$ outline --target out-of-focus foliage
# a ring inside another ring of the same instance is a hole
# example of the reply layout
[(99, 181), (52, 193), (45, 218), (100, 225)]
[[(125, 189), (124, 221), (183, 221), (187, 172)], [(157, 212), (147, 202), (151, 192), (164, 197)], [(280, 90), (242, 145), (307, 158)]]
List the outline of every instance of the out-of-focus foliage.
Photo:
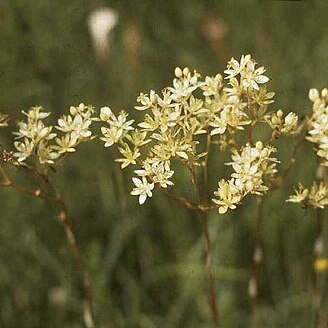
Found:
[[(141, 90), (159, 89), (169, 84), (175, 66), (195, 68), (209, 75), (222, 71), (227, 59), (249, 53), (267, 68), (267, 75), (273, 78), (271, 85), (276, 94), (276, 107), (296, 112), (300, 116), (310, 113), (312, 105), (307, 98), (309, 88), (322, 88), (328, 85), (328, 27), (326, 23), (328, 4), (324, 1), (216, 1), (212, 0), (122, 1), (79, 0), (63, 1), (41, 1), (5, 0), (0, 2), (0, 109), (15, 119), (21, 111), (35, 105), (41, 105), (59, 115), (72, 104), (110, 105), (113, 109), (133, 109), (134, 100)], [(96, 321), (100, 327), (211, 327), (212, 322), (207, 302), (207, 286), (204, 265), (204, 247), (200, 223), (196, 213), (183, 208), (158, 194), (141, 208), (129, 195), (130, 181), (125, 181), (118, 164), (113, 164), (113, 154), (105, 148), (81, 144), (79, 155), (72, 154), (64, 167), (57, 169), (57, 184), (70, 205), (78, 240), (83, 252), (93, 285)], [(82, 327), (82, 322), (78, 277), (61, 228), (56, 222), (57, 208), (7, 189), (0, 189), (0, 327)], [(264, 261), (260, 271), (259, 312), (254, 327), (310, 327), (313, 319), (311, 309), (311, 256), (316, 229), (313, 213), (284, 202), (292, 191), (289, 186), (281, 188), (269, 196), (264, 205), (265, 223), (263, 227)], [(223, 216), (214, 212), (210, 218), (210, 230), (214, 245), (214, 265), (222, 327), (251, 327), (249, 299), (247, 295), (248, 281), (251, 274), (255, 202), (250, 201)], [(118, 24), (111, 33), (110, 53), (104, 61), (96, 60), (86, 21), (90, 12), (101, 6), (112, 6), (119, 15)], [(307, 186), (314, 180), (316, 160), (308, 142), (298, 151), (297, 164), (290, 174), (290, 186), (301, 180)], [(227, 177), (229, 169), (212, 161), (210, 173), (214, 178), (210, 182), (214, 190), (218, 177)], [(180, 193), (191, 196), (189, 177), (179, 174)], [(328, 301), (325, 289), (326, 271), (322, 270), (320, 278), (323, 294), (322, 309), (327, 309)], [(285, 149), (286, 157), (279, 158), (285, 163), (292, 143), (281, 141), (280, 148)], [(1, 145), (10, 142), (1, 136)]]

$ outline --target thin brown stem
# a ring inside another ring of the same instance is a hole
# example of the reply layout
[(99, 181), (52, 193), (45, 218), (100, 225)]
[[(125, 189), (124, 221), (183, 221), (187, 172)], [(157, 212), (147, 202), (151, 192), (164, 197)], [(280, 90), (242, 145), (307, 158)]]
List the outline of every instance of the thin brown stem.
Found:
[(82, 282), (83, 296), (83, 301), (84, 305), (83, 307), (84, 321), (87, 328), (94, 328), (93, 310), (92, 301), (92, 296), (90, 279), (87, 273), (80, 249), (77, 243), (75, 235), (72, 226), (71, 219), (66, 202), (63, 199), (56, 187), (52, 184), (48, 178), (36, 170), (32, 172), (45, 183), (46, 183), (55, 194), (54, 196), (49, 196), (43, 192), (43, 191), (40, 187), (36, 189), (30, 189), (16, 183), (2, 165), (0, 165), (0, 173), (2, 174), (3, 180), (0, 185), (4, 187), (11, 187), (19, 191), (32, 196), (40, 198), (47, 202), (54, 202), (58, 204), (61, 209), (61, 212), (57, 218), (59, 223), (64, 227), (66, 238), (71, 251), (75, 259)]
[(83, 290), (83, 307), (84, 321), (87, 328), (95, 328), (94, 321), (92, 295), (91, 288), (91, 284), (79, 246), (78, 246), (74, 232), (72, 228), (72, 222), (68, 207), (65, 201), (55, 186), (51, 183), (49, 179), (45, 179), (50, 187), (55, 193), (55, 201), (60, 207), (62, 211), (57, 218), (59, 223), (63, 225), (65, 232), (67, 241), (73, 255), (75, 259), (78, 269), (81, 278)]
[(71, 250), (75, 258), (78, 267), (82, 282), (83, 287), (84, 299), (84, 307), (83, 311), (84, 315), (84, 320), (86, 327), (91, 328), (95, 327), (94, 326), (92, 296), (90, 279), (85, 267), (85, 264), (82, 257), (81, 252), (77, 243), (75, 235), (72, 228), (71, 221), (65, 202), (60, 198), (58, 202), (62, 208), (62, 211), (58, 217), (58, 221), (63, 225), (68, 243)]
[(196, 210), (203, 212), (209, 211), (217, 208), (215, 207), (217, 206), (209, 206), (199, 205), (191, 201), (190, 199), (178, 196), (174, 194), (166, 192), (165, 195), (169, 198), (181, 204), (185, 207), (189, 209)]

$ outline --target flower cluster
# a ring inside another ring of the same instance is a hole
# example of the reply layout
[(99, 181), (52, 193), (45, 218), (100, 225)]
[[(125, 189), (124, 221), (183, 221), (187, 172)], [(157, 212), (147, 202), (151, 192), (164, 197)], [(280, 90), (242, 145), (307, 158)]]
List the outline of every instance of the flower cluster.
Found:
[(322, 165), (328, 166), (328, 89), (324, 88), (321, 93), (316, 89), (311, 89), (309, 92), (309, 97), (313, 104), (313, 112), (309, 122), (309, 135), (306, 139), (312, 142), (317, 145), (317, 155), (323, 159)]
[(43, 121), (51, 114), (48, 112), (44, 112), (41, 107), (32, 107), (26, 112), (22, 112), (27, 118), (27, 120), (18, 122), (18, 131), (13, 133), (17, 139), (14, 143), (16, 150), (13, 155), (19, 162), (23, 162), (28, 158), (35, 157), (40, 164), (54, 164), (60, 157), (66, 153), (74, 152), (77, 145), (82, 141), (86, 141), (92, 137), (92, 133), (90, 130), (90, 125), (95, 118), (91, 117), (94, 112), (93, 108), (82, 103), (76, 107), (70, 106), (70, 115), (64, 115), (58, 119), (58, 125), (54, 128), (62, 132), (60, 137), (55, 133), (53, 125), (47, 126)]
[(240, 153), (234, 149), (232, 156), (232, 162), (228, 163), (234, 170), (230, 180), (226, 180), (222, 179), (218, 184), (218, 189), (214, 192), (215, 198), (211, 199), (218, 207), (219, 213), (223, 214), (229, 209), (235, 209), (237, 204), (241, 202), (243, 198), (249, 194), (254, 194), (261, 195), (269, 189), (267, 185), (277, 171), (276, 166), (278, 162), (276, 158), (270, 157), (271, 153), (276, 151), (272, 146), (264, 146), (262, 142), (258, 141), (253, 148), (249, 143), (241, 149)]
[[(142, 121), (138, 123), (128, 119), (128, 113), (122, 110), (117, 116), (107, 106), (101, 109), (100, 120), (107, 124), (101, 127), (102, 135), (100, 139), (105, 142), (105, 148), (117, 144), (121, 157), (117, 159), (122, 168), (132, 165), (137, 167), (133, 170), (136, 175), (133, 179), (135, 186), (131, 194), (139, 196), (139, 204), (144, 203), (147, 197), (151, 197), (155, 186), (166, 187), (173, 185), (173, 161), (178, 161), (189, 168), (199, 165), (198, 161), (207, 154), (202, 149), (201, 141), (210, 139), (210, 142), (219, 144), (221, 151), (236, 144), (234, 140), (238, 132), (253, 128), (256, 123), (267, 122), (282, 135), (294, 134), (297, 130), (298, 118), (294, 113), (289, 113), (284, 119), (280, 111), (276, 114), (267, 112), (268, 107), (273, 101), (274, 93), (267, 91), (266, 84), (269, 80), (263, 67), (258, 67), (249, 54), (241, 58), (240, 62), (232, 58), (229, 62), (224, 76), (219, 74), (202, 78), (200, 74), (187, 68), (175, 68), (173, 84), (158, 93), (151, 89), (148, 93), (139, 93), (135, 110), (145, 113)], [(247, 144), (240, 153), (235, 152), (233, 156), (233, 166), (236, 172), (229, 181), (220, 180), (215, 200), (221, 212), (234, 207), (248, 193), (262, 193), (267, 190), (263, 183), (264, 177), (274, 173), (275, 160), (269, 157), (274, 149), (259, 142), (254, 148)]]
[[(308, 136), (305, 138), (316, 145), (316, 153), (321, 159), (322, 157), (321, 168), (326, 171), (328, 164), (328, 89), (324, 88), (320, 93), (317, 89), (310, 89), (309, 94), (309, 98), (313, 103), (312, 115), (308, 120)], [(294, 190), (296, 194), (292, 196), (286, 201), (296, 203), (301, 203), (304, 207), (323, 208), (328, 204), (328, 186), (326, 182), (322, 181), (320, 183), (314, 182), (310, 188), (305, 188), (300, 182), (298, 188)]]
[(283, 111), (281, 110), (276, 111), (278, 112), (266, 116), (267, 121), (270, 126), (275, 132), (278, 136), (282, 135), (283, 136), (293, 135), (297, 133), (298, 133), (299, 129), (298, 121), (298, 117), (295, 113), (291, 112), (289, 113), (284, 117)]
[(300, 182), (297, 189), (295, 189), (295, 195), (290, 196), (290, 198), (286, 202), (301, 203), (305, 207), (310, 206), (314, 208), (319, 208), (323, 209), (324, 207), (328, 205), (328, 186), (321, 182), (320, 183), (314, 182), (310, 188), (305, 188)]
[(240, 62), (233, 58), (228, 62), (228, 67), (224, 72), (228, 75), (226, 79), (231, 79), (236, 77), (236, 76), (240, 75), (240, 85), (245, 88), (249, 88), (253, 89), (258, 90), (260, 89), (259, 84), (263, 84), (269, 81), (269, 78), (262, 74), (266, 71), (264, 67), (255, 68), (256, 62), (252, 59), (250, 55), (242, 55)]

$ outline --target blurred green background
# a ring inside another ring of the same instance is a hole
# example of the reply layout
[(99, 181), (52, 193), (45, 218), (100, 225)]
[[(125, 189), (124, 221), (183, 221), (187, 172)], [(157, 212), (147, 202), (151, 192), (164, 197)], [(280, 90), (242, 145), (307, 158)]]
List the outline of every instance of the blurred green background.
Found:
[[(272, 78), (271, 87), (276, 93), (274, 108), (280, 108), (306, 115), (312, 109), (307, 97), (309, 87), (321, 88), (328, 85), (328, 1), (262, 1), (168, 0), (164, 1), (46, 0), (0, 0), (0, 109), (17, 121), (21, 111), (33, 105), (41, 105), (56, 116), (81, 102), (131, 111), (139, 91), (159, 90), (171, 83), (174, 66), (188, 66), (208, 75), (223, 71), (228, 59), (249, 53), (267, 69), (267, 75)], [(204, 265), (204, 246), (201, 227), (197, 214), (174, 203), (158, 192), (141, 208), (130, 194), (131, 187), (130, 172), (122, 172), (112, 160), (114, 155), (99, 142), (98, 146), (82, 145), (77, 153), (68, 157), (65, 166), (58, 169), (55, 180), (67, 200), (74, 219), (74, 226), (92, 281), (97, 327), (137, 327), (144, 328), (213, 327), (207, 301), (207, 283)], [(221, 327), (312, 327), (313, 318), (310, 301), (311, 287), (311, 256), (316, 227), (313, 213), (284, 202), (298, 180), (308, 183), (313, 180), (316, 162), (309, 145), (305, 145), (298, 154), (298, 164), (290, 173), (290, 183), (271, 194), (265, 204), (265, 221), (263, 230), (264, 262), (260, 271), (259, 313), (256, 321), (252, 320), (247, 291), (252, 265), (253, 228), (256, 199), (249, 199), (237, 210), (222, 216), (212, 212), (210, 219), (210, 230), (214, 245), (213, 254)], [(9, 189), (0, 189), (0, 327), (83, 327), (80, 287), (76, 270), (62, 229), (55, 219), (59, 209)], [(105, 59), (97, 61), (87, 23), (90, 12), (106, 5), (117, 12), (120, 20), (110, 34), (110, 49)], [(218, 177), (226, 177), (230, 171), (219, 162), (211, 164), (211, 183), (214, 189)], [(294, 142), (289, 140), (276, 142), (281, 151), (278, 155), (284, 166)], [(189, 196), (190, 185), (187, 175), (180, 174), (178, 192)], [(319, 277), (323, 292), (323, 309), (328, 311), (328, 299), (325, 290), (326, 272)], [(11, 147), (9, 131), (2, 130), (1, 141)]]

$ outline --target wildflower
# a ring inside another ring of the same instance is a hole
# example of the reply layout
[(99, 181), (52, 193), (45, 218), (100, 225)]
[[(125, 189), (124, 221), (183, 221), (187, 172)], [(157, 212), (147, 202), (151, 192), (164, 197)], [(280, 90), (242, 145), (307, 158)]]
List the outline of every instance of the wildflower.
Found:
[(137, 99), (137, 103), (138, 102), (142, 105), (140, 106), (134, 106), (135, 109), (142, 111), (148, 109), (154, 105), (157, 101), (157, 98), (154, 90), (151, 90), (149, 94), (150, 95), (141, 93), (140, 94)]
[(169, 87), (168, 89), (171, 93), (171, 99), (174, 101), (181, 101), (186, 99), (189, 98), (192, 93), (192, 92), (196, 90), (198, 86), (197, 82), (198, 78), (198, 75), (194, 73), (193, 76), (190, 71), (187, 67), (182, 70), (179, 68), (175, 68), (176, 77), (173, 81), (173, 87)]
[(118, 162), (122, 162), (121, 167), (123, 169), (129, 165), (132, 164), (136, 165), (136, 159), (141, 155), (138, 148), (134, 148), (132, 151), (128, 145), (129, 144), (124, 144), (124, 146), (118, 148), (120, 152), (124, 157), (125, 158), (120, 158), (115, 160)]
[(312, 88), (309, 92), (309, 97), (313, 104), (313, 109), (312, 116), (309, 121), (308, 135), (306, 139), (313, 143), (317, 145), (317, 155), (323, 159), (322, 165), (328, 166), (328, 89), (323, 89), (320, 94), (318, 90)]
[[(90, 129), (90, 125), (95, 118), (91, 116), (95, 110), (90, 106), (86, 106), (82, 103), (75, 107), (71, 106), (69, 110), (70, 114), (62, 116), (58, 119), (56, 129), (66, 134), (57, 137), (57, 133), (52, 132), (53, 126), (48, 126), (42, 121), (50, 116), (50, 112), (44, 112), (42, 107), (32, 107), (26, 112), (21, 112), (27, 117), (26, 121), (18, 122), (18, 131), (13, 133), (19, 141), (15, 141), (14, 145), (17, 151), (12, 154), (17, 158), (20, 163), (32, 156), (36, 156), (40, 164), (54, 164), (57, 159), (66, 152), (74, 152), (78, 143), (92, 138), (92, 133)], [(56, 144), (53, 141), (55, 138)]]
[(72, 137), (76, 139), (85, 138), (89, 138), (92, 134), (92, 133), (89, 129), (90, 126), (92, 122), (90, 119), (84, 119), (82, 115), (78, 114), (74, 117), (73, 119), (71, 115), (64, 115), (59, 119), (58, 120), (58, 126), (56, 126), (57, 129), (64, 132), (72, 132)]
[(68, 152), (75, 152), (75, 146), (77, 145), (77, 141), (75, 137), (74, 139), (70, 133), (66, 134), (62, 137), (60, 138), (56, 138), (56, 143), (58, 144), (53, 147), (53, 148), (57, 150), (59, 154), (62, 154)]
[(242, 148), (240, 152), (233, 150), (232, 159), (233, 161), (226, 164), (232, 166), (234, 170), (229, 181), (220, 180), (218, 189), (214, 193), (215, 197), (211, 200), (218, 206), (219, 213), (224, 213), (229, 209), (235, 209), (237, 204), (245, 197), (249, 194), (256, 194), (261, 195), (268, 190), (268, 186), (265, 184), (266, 180), (270, 180), (277, 171), (276, 167), (277, 159), (270, 157), (271, 153), (275, 151), (274, 147), (264, 146), (262, 142), (258, 141), (253, 148), (250, 144), (247, 144)]
[(41, 140), (39, 144), (37, 150), (36, 148), (36, 153), (41, 164), (54, 164), (54, 161), (61, 155), (57, 152), (56, 152), (54, 148), (50, 146), (43, 140)]
[(286, 115), (284, 119), (282, 110), (279, 110), (275, 113), (267, 116), (267, 121), (271, 128), (275, 130), (277, 134), (284, 135), (292, 135), (298, 132), (298, 117), (295, 113), (291, 112)]
[(127, 133), (129, 131), (133, 131), (134, 129), (132, 126), (134, 120), (127, 120), (128, 115), (125, 111), (121, 111), (117, 118), (109, 107), (102, 107), (100, 110), (100, 120), (106, 122), (108, 125), (108, 127), (101, 127), (102, 137), (99, 138), (105, 142), (105, 147), (109, 147), (121, 140)]
[(174, 184), (173, 182), (169, 180), (173, 175), (174, 171), (170, 169), (170, 165), (169, 162), (163, 163), (165, 162), (153, 161), (147, 160), (149, 161), (144, 162), (143, 167), (142, 169), (136, 170), (134, 171), (138, 176), (151, 178), (150, 179), (155, 183), (159, 184), (162, 188), (166, 188)]
[(147, 197), (152, 197), (152, 191), (154, 187), (154, 183), (149, 183), (145, 177), (141, 177), (143, 178), (141, 179), (134, 177), (132, 180), (136, 187), (131, 191), (131, 195), (134, 195), (139, 196), (139, 204), (141, 205), (146, 201)]
[(240, 189), (235, 183), (235, 179), (231, 178), (233, 179), (231, 179), (227, 181), (223, 180), (223, 179), (218, 182), (218, 189), (213, 194), (217, 197), (212, 199), (212, 200), (218, 207), (219, 213), (222, 214), (226, 213), (228, 209), (235, 209), (237, 204), (240, 203), (240, 202), (243, 197), (243, 195)]
[(298, 189), (295, 189), (296, 195), (292, 195), (287, 201), (288, 202), (300, 203), (305, 206), (310, 206), (314, 208), (319, 208), (323, 209), (324, 207), (328, 205), (328, 186), (321, 182), (320, 183), (314, 182), (310, 188), (306, 188), (301, 184), (299, 184)]
[(150, 142), (151, 142), (151, 139), (146, 139), (147, 137), (147, 131), (142, 131), (142, 132), (137, 129), (135, 129), (131, 134), (127, 134), (126, 137), (135, 147), (140, 147), (145, 145)]
[[(264, 84), (268, 81), (263, 67), (257, 68), (255, 62), (250, 55), (245, 55), (239, 62), (232, 58), (226, 71), (228, 82), (225, 86), (222, 74), (202, 78), (200, 74), (187, 68), (175, 67), (173, 85), (165, 88), (159, 94), (152, 90), (145, 94), (141, 92), (137, 98), (137, 105), (134, 109), (147, 112), (141, 121), (137, 122), (137, 130), (132, 127), (133, 120), (128, 120), (126, 112), (122, 111), (117, 117), (109, 107), (103, 107), (100, 111), (100, 120), (106, 124), (101, 127), (101, 134), (100, 139), (105, 141), (105, 148), (119, 142), (119, 151), (124, 157), (116, 159), (123, 168), (129, 165), (136, 165), (137, 182), (138, 186), (131, 191), (138, 196), (146, 186), (167, 188), (175, 183), (171, 180), (175, 172), (171, 169), (171, 162), (178, 160), (188, 167), (200, 165), (199, 160), (207, 153), (203, 151), (199, 151), (200, 135), (207, 134), (212, 137), (211, 142), (219, 144), (222, 149), (236, 145), (234, 138), (236, 132), (244, 130), (246, 125), (253, 124), (257, 121), (263, 121), (268, 105), (273, 102), (274, 93), (268, 91)], [(276, 171), (277, 160), (270, 155), (276, 150), (259, 142), (252, 146), (248, 144), (239, 151), (233, 151), (231, 166), (234, 170), (229, 181), (220, 180), (218, 189), (215, 194), (214, 202), (222, 213), (235, 207), (247, 194), (257, 194), (261, 195), (267, 191)], [(295, 125), (295, 114), (289, 114), (281, 124), (282, 128), (291, 133)], [(144, 191), (142, 201), (148, 195)], [(213, 140), (216, 135), (217, 140)]]
[(218, 94), (220, 87), (221, 89), (223, 78), (221, 74), (218, 74), (214, 77), (205, 77), (205, 81), (200, 85), (200, 87), (203, 91), (203, 95), (206, 96), (213, 96), (217, 94)]
[(24, 160), (32, 155), (34, 147), (34, 143), (27, 138), (24, 138), (23, 142), (17, 142), (19, 141), (14, 142), (14, 145), (17, 151), (12, 155), (17, 158), (18, 158), (18, 162), (23, 162)]
[(295, 189), (295, 195), (291, 195), (287, 201), (287, 202), (300, 203), (304, 202), (308, 196), (309, 192), (310, 191), (306, 188), (300, 183), (299, 182), (298, 189)]
[[(131, 126), (133, 124), (134, 120), (131, 120), (127, 121), (128, 114), (124, 111), (120, 111), (120, 112), (117, 118), (112, 112), (111, 114), (107, 120), (106, 120), (110, 126), (113, 126), (126, 131), (127, 131), (135, 129)], [(105, 115), (106, 112), (109, 113), (107, 110), (105, 113), (104, 109), (108, 109), (111, 110), (107, 107), (101, 109), (101, 114)]]
[(260, 67), (255, 69), (256, 62), (252, 59), (250, 55), (242, 56), (240, 62), (240, 63), (233, 58), (229, 61), (227, 68), (224, 72), (228, 75), (225, 79), (231, 79), (239, 75), (240, 75), (240, 85), (246, 88), (250, 88), (252, 89), (259, 90), (259, 84), (263, 84), (268, 82), (269, 78), (262, 74), (266, 71), (264, 67)]
[(241, 74), (241, 72), (249, 61), (251, 60), (251, 56), (249, 55), (242, 55), (240, 62), (239, 62), (233, 58), (228, 62), (227, 69), (223, 72), (228, 75), (226, 78), (226, 79), (230, 79), (240, 74)]
[(105, 141), (105, 147), (109, 147), (116, 143), (122, 138), (123, 134), (123, 129), (120, 129), (114, 126), (112, 126), (108, 128), (106, 127), (101, 127), (101, 131), (103, 135), (104, 136), (99, 138), (104, 141)]

